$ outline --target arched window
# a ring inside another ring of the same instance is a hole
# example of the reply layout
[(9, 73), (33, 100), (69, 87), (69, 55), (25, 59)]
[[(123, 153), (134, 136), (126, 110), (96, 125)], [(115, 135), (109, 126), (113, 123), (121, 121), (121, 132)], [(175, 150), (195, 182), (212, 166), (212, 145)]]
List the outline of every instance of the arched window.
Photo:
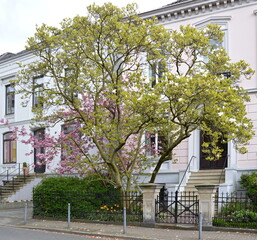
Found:
[(17, 151), (16, 140), (14, 140), (12, 136), (12, 132), (8, 132), (3, 134), (3, 163), (5, 164), (12, 163), (16, 163), (17, 159)]

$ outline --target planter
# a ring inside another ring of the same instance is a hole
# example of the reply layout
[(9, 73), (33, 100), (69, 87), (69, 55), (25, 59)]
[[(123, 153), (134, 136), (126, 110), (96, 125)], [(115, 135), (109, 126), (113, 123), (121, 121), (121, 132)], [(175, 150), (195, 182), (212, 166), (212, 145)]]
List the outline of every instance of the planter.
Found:
[(28, 176), (29, 174), (29, 167), (23, 167), (22, 170), (23, 170), (23, 174), (24, 176)]

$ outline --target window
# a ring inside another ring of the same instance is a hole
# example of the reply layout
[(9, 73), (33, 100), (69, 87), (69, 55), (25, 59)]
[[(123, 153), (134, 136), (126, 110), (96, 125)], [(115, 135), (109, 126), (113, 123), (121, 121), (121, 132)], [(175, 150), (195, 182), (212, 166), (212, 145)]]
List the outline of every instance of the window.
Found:
[(4, 164), (11, 163), (16, 163), (17, 159), (16, 148), (17, 150), (16, 144), (16, 140), (14, 140), (12, 136), (12, 132), (8, 132), (8, 133), (3, 134), (3, 162)]
[(13, 86), (11, 85), (7, 85), (6, 88), (6, 115), (12, 114), (14, 113), (15, 101), (15, 91)]
[[(63, 143), (62, 142), (61, 153), (61, 159), (62, 161), (66, 159), (69, 153), (70, 151), (71, 153), (74, 149), (74, 146), (65, 144), (65, 139)], [(66, 123), (68, 124), (63, 124), (61, 127), (61, 131), (66, 135), (67, 135), (73, 132), (77, 129), (76, 125), (73, 123)]]
[(61, 127), (62, 131), (64, 134), (68, 134), (71, 133), (71, 132), (76, 130), (76, 125), (73, 123), (69, 123), (67, 124), (63, 124)]
[(70, 101), (72, 101), (77, 98), (78, 98), (78, 93), (76, 88), (76, 84), (74, 84), (74, 87), (72, 83), (75, 83), (75, 72), (74, 70), (70, 68), (66, 68), (65, 71), (65, 76), (64, 89), (64, 93)]
[[(34, 148), (34, 161), (35, 169), (34, 169), (36, 173), (44, 173), (45, 171), (45, 162), (43, 158), (38, 155), (46, 153), (45, 152), (45, 148), (43, 146), (39, 148)], [(34, 131), (34, 135), (37, 139), (42, 140), (44, 140), (45, 136), (45, 130), (46, 129), (42, 128)]]
[(146, 134), (145, 138), (146, 140), (146, 156), (150, 156), (159, 155), (167, 148), (167, 140), (166, 142), (165, 137), (160, 134), (156, 133), (154, 134)]
[(151, 82), (151, 86), (154, 87), (158, 81), (161, 81), (159, 80), (163, 77), (164, 67), (160, 60), (158, 63), (152, 63), (154, 64), (150, 65), (149, 70), (149, 78)]
[(44, 77), (37, 77), (39, 78), (34, 78), (33, 83), (33, 103), (32, 101), (33, 107), (42, 107), (43, 105), (43, 87)]
[[(195, 24), (196, 28), (201, 29), (206, 28), (208, 24), (215, 24), (220, 26), (221, 28), (221, 30), (224, 34), (223, 41), (222, 43), (216, 42), (218, 41), (211, 40), (211, 44), (214, 46), (218, 47), (222, 47), (226, 50), (227, 54), (229, 52), (228, 45), (228, 24), (231, 17), (227, 16), (223, 16), (225, 17), (211, 17), (199, 22)], [(204, 57), (203, 56), (203, 61), (206, 62), (208, 62), (208, 58)]]
[[(224, 34), (223, 41), (221, 45), (219, 42), (219, 46), (221, 46), (227, 50), (228, 52), (228, 24), (230, 19), (231, 21), (231, 17), (229, 16), (226, 16), (222, 17), (214, 17), (208, 18), (195, 24), (195, 25), (198, 29), (203, 28), (207, 28), (205, 27), (209, 24), (216, 24), (220, 26), (222, 31)], [(214, 44), (216, 43), (214, 42), (213, 42)]]

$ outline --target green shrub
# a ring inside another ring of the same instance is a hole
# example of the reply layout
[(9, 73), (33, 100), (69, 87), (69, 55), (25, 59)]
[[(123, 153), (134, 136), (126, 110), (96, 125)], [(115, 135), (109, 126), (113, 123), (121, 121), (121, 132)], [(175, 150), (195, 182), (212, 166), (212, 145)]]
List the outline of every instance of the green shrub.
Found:
[(247, 195), (251, 200), (256, 207), (257, 203), (257, 173), (253, 173), (249, 175), (246, 174), (241, 176), (240, 184), (245, 188), (247, 189)]
[(233, 202), (233, 200), (229, 202), (223, 204), (221, 210), (221, 215), (224, 216), (231, 215), (233, 212), (241, 210), (243, 206), (246, 210), (247, 208), (247, 204), (245, 204), (245, 200), (234, 200)]
[(231, 217), (238, 220), (236, 221), (239, 222), (246, 222), (244, 223), (251, 222), (255, 222), (253, 221), (257, 222), (257, 213), (249, 210), (238, 210), (240, 211), (236, 211), (231, 214)]
[(63, 218), (67, 217), (67, 212), (68, 202), (71, 206), (71, 218), (85, 218), (86, 215), (89, 219), (92, 214), (98, 214), (102, 206), (107, 205), (119, 204), (120, 199), (119, 194), (113, 186), (109, 185), (105, 185), (100, 181), (99, 181), (94, 177), (90, 176), (86, 178), (68, 177), (57, 177), (45, 178), (34, 190), (33, 196), (34, 212), (34, 216), (54, 217), (59, 218)]
[(249, 228), (253, 229), (257, 228), (257, 222), (246, 222), (248, 223), (243, 222), (239, 222), (235, 219), (226, 219), (218, 218), (214, 218), (213, 221), (213, 226), (228, 227), (246, 228)]

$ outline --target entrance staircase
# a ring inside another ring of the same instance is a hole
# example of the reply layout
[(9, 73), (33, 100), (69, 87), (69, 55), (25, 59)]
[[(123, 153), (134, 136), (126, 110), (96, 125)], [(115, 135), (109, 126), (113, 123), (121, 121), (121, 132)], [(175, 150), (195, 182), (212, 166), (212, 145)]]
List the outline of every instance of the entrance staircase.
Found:
[(36, 175), (34, 174), (33, 174), (26, 176), (22, 175), (18, 175), (14, 177), (9, 181), (4, 181), (2, 186), (0, 186), (0, 200), (3, 200), (9, 197), (22, 188), (27, 184), (36, 178)]
[(187, 183), (184, 189), (184, 191), (197, 191), (197, 189), (195, 187), (195, 185), (208, 184), (220, 184), (225, 182), (225, 172), (221, 170), (223, 169), (220, 169), (216, 170), (200, 170), (197, 172), (190, 172), (190, 175)]

